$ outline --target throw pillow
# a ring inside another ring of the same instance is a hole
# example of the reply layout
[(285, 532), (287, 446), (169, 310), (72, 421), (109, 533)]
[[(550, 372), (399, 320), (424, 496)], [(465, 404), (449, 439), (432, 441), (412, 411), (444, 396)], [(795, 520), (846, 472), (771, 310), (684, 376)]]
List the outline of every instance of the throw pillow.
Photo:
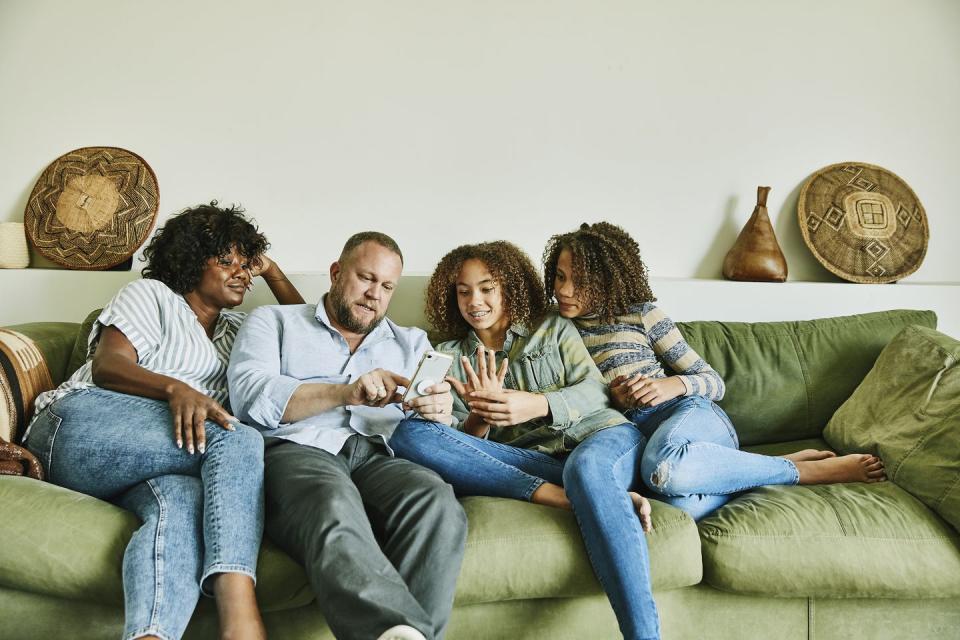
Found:
[(33, 340), (21, 333), (0, 327), (0, 439), (13, 443), (17, 442), (33, 415), (34, 401), (38, 394), (53, 388), (51, 376), (43, 355)]
[(879, 455), (884, 462), (888, 478), (918, 498), (956, 528), (960, 529), (960, 341), (929, 328), (913, 325), (903, 329), (883, 350), (872, 369), (847, 401), (834, 413), (823, 434), (829, 444), (840, 452), (864, 451)]

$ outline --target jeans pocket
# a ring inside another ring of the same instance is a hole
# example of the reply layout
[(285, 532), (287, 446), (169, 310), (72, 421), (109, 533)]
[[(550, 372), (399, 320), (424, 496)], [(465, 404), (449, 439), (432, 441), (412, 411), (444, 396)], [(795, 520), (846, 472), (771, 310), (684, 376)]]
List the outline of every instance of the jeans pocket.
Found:
[(53, 412), (54, 404), (44, 409), (35, 419), (30, 432), (26, 446), (41, 462), (49, 481), (55, 482), (52, 473), (52, 451), (57, 434), (62, 424), (62, 418)]

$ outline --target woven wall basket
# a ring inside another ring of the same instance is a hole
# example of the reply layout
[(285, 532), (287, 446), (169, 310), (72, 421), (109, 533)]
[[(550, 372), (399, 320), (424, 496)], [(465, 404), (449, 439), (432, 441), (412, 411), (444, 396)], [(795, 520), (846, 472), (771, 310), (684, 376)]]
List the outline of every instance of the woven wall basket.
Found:
[(804, 240), (818, 261), (827, 269), (843, 279), (859, 283), (887, 283), (899, 280), (917, 270), (925, 257), (929, 238), (929, 228), (924, 209), (916, 195), (902, 179), (888, 170), (867, 163), (847, 162), (827, 166), (814, 173), (801, 190), (798, 205), (798, 220)]
[(156, 218), (159, 202), (159, 192), (155, 174), (141, 157), (129, 151), (113, 147), (85, 147), (68, 152), (49, 165), (40, 176), (29, 199), (24, 217), (28, 239), (38, 252), (50, 260), (71, 269), (101, 270), (115, 266), (130, 258), (149, 236)]

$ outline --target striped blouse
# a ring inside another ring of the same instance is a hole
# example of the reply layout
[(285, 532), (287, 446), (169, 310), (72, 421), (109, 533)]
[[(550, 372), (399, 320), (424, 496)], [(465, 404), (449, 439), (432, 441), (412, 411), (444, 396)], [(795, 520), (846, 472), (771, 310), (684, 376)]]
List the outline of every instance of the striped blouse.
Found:
[(720, 400), (726, 390), (721, 376), (689, 346), (671, 319), (652, 303), (647, 302), (632, 308), (628, 314), (616, 318), (613, 324), (601, 325), (597, 318), (583, 317), (574, 321), (589, 352), (608, 383), (620, 375), (632, 376), (637, 373), (656, 378), (668, 377), (661, 362), (678, 374), (686, 389), (685, 395), (700, 395), (712, 400)]
[(103, 327), (114, 326), (122, 332), (136, 350), (139, 365), (152, 372), (178, 379), (226, 406), (229, 400), (226, 372), (232, 345), (245, 314), (240, 312), (221, 311), (211, 340), (183, 297), (158, 280), (140, 279), (125, 285), (111, 300), (99, 315), (88, 338), (87, 362), (56, 389), (39, 395), (35, 404), (35, 416), (55, 401), (73, 391), (94, 387), (92, 375), (92, 361)]

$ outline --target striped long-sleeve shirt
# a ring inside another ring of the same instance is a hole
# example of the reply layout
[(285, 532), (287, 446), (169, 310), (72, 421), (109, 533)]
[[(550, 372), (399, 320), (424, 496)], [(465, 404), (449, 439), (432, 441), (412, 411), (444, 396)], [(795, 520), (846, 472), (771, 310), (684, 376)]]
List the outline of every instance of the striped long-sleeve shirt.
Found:
[(639, 373), (656, 378), (667, 377), (663, 364), (676, 373), (686, 388), (685, 395), (700, 395), (712, 400), (721, 400), (725, 391), (725, 385), (719, 374), (689, 346), (672, 320), (654, 304), (647, 302), (632, 308), (626, 315), (616, 317), (613, 324), (601, 324), (597, 318), (585, 317), (575, 319), (575, 323), (590, 354), (608, 383), (620, 375), (630, 376)]

